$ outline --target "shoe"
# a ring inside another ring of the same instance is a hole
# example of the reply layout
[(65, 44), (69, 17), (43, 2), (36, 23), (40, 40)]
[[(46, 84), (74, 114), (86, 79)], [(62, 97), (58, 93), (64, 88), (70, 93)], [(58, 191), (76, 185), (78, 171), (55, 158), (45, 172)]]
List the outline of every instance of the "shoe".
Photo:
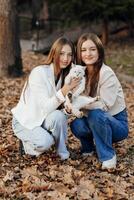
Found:
[(94, 151), (90, 151), (92, 152), (84, 152), (83, 151), (82, 156), (92, 156), (94, 153)]
[(37, 156), (36, 157), (40, 155), (42, 152), (37, 151), (33, 145), (27, 142), (24, 142), (23, 140), (23, 145), (25, 153), (26, 154), (33, 156)]
[(63, 153), (65, 154), (61, 153), (59, 155), (61, 160), (64, 161), (62, 160), (67, 160), (69, 158), (70, 154), (68, 153)]
[(115, 169), (116, 168), (117, 160), (116, 155), (114, 155), (112, 159), (104, 161), (103, 161), (102, 165), (102, 169), (110, 169), (114, 168)]

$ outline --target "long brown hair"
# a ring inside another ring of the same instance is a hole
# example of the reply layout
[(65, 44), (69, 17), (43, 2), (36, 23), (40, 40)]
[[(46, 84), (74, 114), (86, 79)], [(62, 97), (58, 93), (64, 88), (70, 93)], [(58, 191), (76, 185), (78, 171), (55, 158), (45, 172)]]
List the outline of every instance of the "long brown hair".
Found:
[[(104, 49), (103, 45), (101, 41), (97, 35), (93, 33), (85, 33), (81, 35), (78, 41), (77, 46), (77, 64), (84, 65), (86, 64), (84, 63), (83, 62), (81, 56), (81, 49), (83, 42), (88, 41), (86, 40), (90, 40), (95, 44), (98, 51), (98, 55), (99, 55), (98, 59), (95, 64), (94, 62), (93, 74), (91, 78), (90, 85), (90, 91), (89, 95), (91, 96), (95, 96), (98, 84), (99, 78), (99, 73), (105, 58)], [(88, 78), (88, 73), (86, 73), (86, 78)]]
[[(72, 53), (72, 62), (75, 62), (75, 49), (73, 44), (71, 40), (66, 37), (61, 37), (57, 39), (53, 44), (45, 61), (45, 62), (43, 63), (45, 68), (46, 65), (50, 65), (52, 62), (54, 66), (54, 71), (57, 76), (59, 74), (61, 70), (60, 68), (59, 59), (61, 51), (61, 49), (62, 49), (64, 45), (69, 45), (71, 47)], [(63, 69), (62, 70), (62, 76), (61, 87), (63, 86), (66, 75), (68, 74), (71, 67), (71, 63), (70, 62), (69, 66)], [(25, 92), (28, 85), (28, 78), (24, 87), (23, 98), (24, 96), (24, 103), (25, 101)]]
[[(52, 46), (48, 55), (44, 64), (48, 65), (52, 63), (53, 63), (54, 67), (54, 70), (55, 74), (59, 74), (61, 69), (60, 68), (59, 59), (61, 51), (61, 49), (62, 49), (64, 45), (69, 45), (71, 47), (72, 53), (72, 62), (75, 62), (75, 49), (73, 44), (71, 40), (65, 37), (61, 37), (57, 39)], [(62, 85), (63, 87), (65, 77), (69, 72), (71, 66), (71, 62), (68, 67), (64, 69), (62, 69), (63, 73), (62, 80)]]

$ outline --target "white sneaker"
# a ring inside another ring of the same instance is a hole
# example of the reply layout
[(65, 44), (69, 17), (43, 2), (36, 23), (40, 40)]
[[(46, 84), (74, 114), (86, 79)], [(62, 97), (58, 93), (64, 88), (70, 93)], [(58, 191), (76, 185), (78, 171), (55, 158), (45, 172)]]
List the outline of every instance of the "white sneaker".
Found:
[(112, 159), (104, 161), (102, 164), (102, 169), (109, 169), (116, 168), (117, 158), (116, 159), (116, 154), (115, 154)]
[(88, 156), (92, 156), (94, 153), (94, 151), (90, 151), (92, 152), (88, 152), (82, 153), (82, 156), (86, 156), (84, 157)]
[(34, 149), (36, 148), (31, 144), (27, 142), (24, 142), (23, 140), (23, 145), (25, 153), (26, 154), (33, 156), (38, 156), (43, 152), (40, 152)]
[(63, 160), (67, 160), (68, 159), (70, 155), (68, 151), (67, 153), (59, 153), (60, 159)]

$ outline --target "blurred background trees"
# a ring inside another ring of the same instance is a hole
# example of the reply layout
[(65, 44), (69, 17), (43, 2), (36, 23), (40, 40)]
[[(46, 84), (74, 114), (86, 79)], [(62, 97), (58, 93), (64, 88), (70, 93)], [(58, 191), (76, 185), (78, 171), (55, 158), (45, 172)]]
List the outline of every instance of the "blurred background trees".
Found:
[(56, 29), (61, 28), (65, 30), (66, 28), (83, 27), (90, 27), (94, 22), (96, 25), (96, 33), (100, 35), (104, 44), (107, 44), (109, 39), (109, 34), (114, 33), (120, 28), (129, 28), (129, 36), (133, 37), (134, 19), (134, 0), (117, 0), (119, 1), (113, 0), (70, 0), (66, 1), (62, 0), (30, 0), (24, 1), (18, 0), (18, 7), (21, 13), (24, 13), (24, 9), (22, 10), (23, 7), (29, 4), (29, 8), (27, 10), (27, 14), (31, 10), (32, 25), (30, 26), (35, 29), (37, 24), (38, 25), (37, 21), (39, 22), (39, 26), (47, 30), (46, 32), (56, 31)]
[(127, 0), (117, 0), (119, 1), (113, 0), (78, 0), (80, 1), (74, 0), (70, 0), (66, 1), (62, 0), (55, 1), (57, 0), (49, 0), (51, 15), (55, 16), (62, 19), (67, 25), (77, 24), (78, 25), (87, 24), (89, 27), (91, 22), (92, 24), (95, 20), (99, 26), (101, 23), (101, 30), (99, 34), (102, 36), (102, 40), (104, 44), (108, 44), (109, 32), (109, 24), (112, 22), (122, 22), (126, 24), (129, 28), (130, 36), (133, 36), (133, 30), (134, 26), (133, 22), (134, 18), (134, 0), (130, 0), (126, 1)]
[[(0, 75), (5, 74), (14, 74), (18, 76), (22, 73), (21, 50), (20, 51), (19, 37), (29, 40), (39, 39), (42, 37), (46, 38), (60, 29), (60, 33), (63, 34), (68, 30), (72, 31), (76, 28), (80, 28), (83, 32), (89, 30), (93, 31), (100, 36), (104, 44), (106, 45), (111, 37), (111, 35), (119, 32), (125, 30), (127, 37), (134, 37), (134, 0), (80, 0), (35, 0), (0, 0), (0, 66)], [(18, 27), (20, 28), (20, 37), (19, 32)], [(19, 25), (17, 19), (20, 20)], [(41, 33), (42, 30), (42, 34), (39, 35), (39, 31)], [(18, 18), (16, 10), (18, 11)], [(92, 29), (91, 27), (95, 27)]]

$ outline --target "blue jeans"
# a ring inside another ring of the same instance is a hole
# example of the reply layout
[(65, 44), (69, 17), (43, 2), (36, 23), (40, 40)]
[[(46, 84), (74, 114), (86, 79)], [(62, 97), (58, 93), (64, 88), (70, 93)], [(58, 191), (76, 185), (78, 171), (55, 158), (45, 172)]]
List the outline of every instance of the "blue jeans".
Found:
[(100, 109), (89, 110), (87, 117), (80, 118), (75, 119), (71, 124), (71, 130), (74, 135), (80, 140), (81, 144), (81, 151), (82, 153), (86, 152), (90, 152), (94, 150), (94, 149), (96, 145), (96, 150), (98, 157), (101, 162), (111, 159), (115, 154), (115, 151), (112, 145), (112, 143), (120, 141), (124, 139), (128, 136), (128, 122), (126, 109), (125, 109), (121, 112), (113, 116), (112, 116), (107, 112), (103, 111)]

